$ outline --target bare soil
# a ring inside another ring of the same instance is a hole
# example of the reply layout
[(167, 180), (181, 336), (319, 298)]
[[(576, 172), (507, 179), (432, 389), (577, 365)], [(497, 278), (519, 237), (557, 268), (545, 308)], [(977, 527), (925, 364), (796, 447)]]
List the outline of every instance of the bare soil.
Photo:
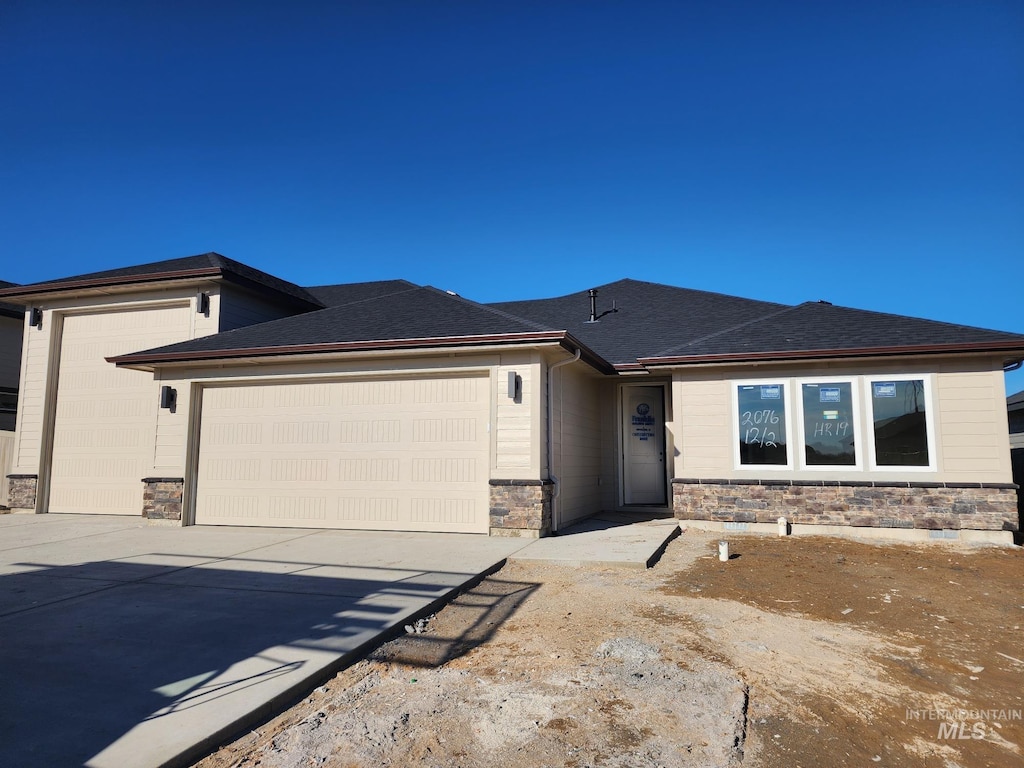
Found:
[(963, 768), (1024, 765), (1024, 633), (1024, 552), (1016, 548), (868, 544), (840, 539), (729, 535), (732, 560), (719, 562), (716, 537), (689, 531), (671, 543), (658, 565), (647, 572), (511, 564), (462, 595), (428, 622), (423, 633), (398, 638), (342, 672), (299, 704), (198, 763), (198, 768), (264, 768), (426, 765), (441, 768), (485, 766), (670, 766), (891, 766)]

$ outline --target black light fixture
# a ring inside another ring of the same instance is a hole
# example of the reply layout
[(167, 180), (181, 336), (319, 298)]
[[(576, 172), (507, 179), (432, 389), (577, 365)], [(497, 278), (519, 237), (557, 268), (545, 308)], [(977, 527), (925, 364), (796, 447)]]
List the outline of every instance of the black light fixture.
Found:
[(30, 325), (40, 329), (42, 328), (43, 318), (43, 309), (36, 307), (30, 308)]
[(160, 394), (160, 407), (166, 409), (174, 409), (176, 402), (176, 390), (170, 386), (166, 385), (161, 387)]
[(515, 371), (509, 371), (508, 376), (508, 382), (507, 393), (509, 398), (517, 402), (521, 399), (522, 393), (522, 378)]
[(205, 292), (198, 293), (197, 302), (197, 313), (199, 314), (208, 315), (210, 307), (210, 303), (209, 294)]

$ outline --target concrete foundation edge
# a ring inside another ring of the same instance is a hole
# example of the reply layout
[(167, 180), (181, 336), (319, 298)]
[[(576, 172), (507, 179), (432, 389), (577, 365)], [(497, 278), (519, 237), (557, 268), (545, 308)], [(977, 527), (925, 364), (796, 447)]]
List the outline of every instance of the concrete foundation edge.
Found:
[[(926, 529), (878, 528), (832, 525), (791, 524), (789, 536), (831, 536), (862, 540), (919, 543), (953, 542), (975, 544), (992, 544), (1014, 546), (1012, 531), (1000, 531), (957, 529), (946, 529), (939, 531)], [(702, 520), (679, 520), (680, 530), (691, 529), (725, 534), (752, 534), (778, 536), (778, 523), (732, 523)]]

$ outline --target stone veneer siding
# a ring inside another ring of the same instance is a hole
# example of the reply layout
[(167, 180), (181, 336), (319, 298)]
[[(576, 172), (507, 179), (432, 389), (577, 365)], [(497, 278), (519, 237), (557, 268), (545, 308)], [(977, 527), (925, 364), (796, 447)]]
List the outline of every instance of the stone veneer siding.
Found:
[(10, 509), (35, 509), (37, 496), (38, 475), (8, 475), (8, 505)]
[(772, 523), (784, 515), (791, 524), (859, 526), (863, 527), (1006, 531), (1018, 531), (1017, 485), (1002, 483), (879, 482), (865, 481), (787, 481), (765, 480), (673, 479), (673, 508), (676, 519), (727, 522)]
[(183, 478), (165, 478), (156, 477), (143, 479), (144, 486), (142, 515), (148, 519), (181, 521), (182, 516), (182, 494), (184, 482)]
[(490, 535), (539, 537), (550, 533), (551, 525), (551, 504), (553, 484), (547, 480), (490, 480)]

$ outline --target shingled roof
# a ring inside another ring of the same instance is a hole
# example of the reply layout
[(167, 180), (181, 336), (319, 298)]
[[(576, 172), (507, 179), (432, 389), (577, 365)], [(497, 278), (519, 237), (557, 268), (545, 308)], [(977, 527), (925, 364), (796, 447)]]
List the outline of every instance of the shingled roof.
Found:
[(326, 307), (337, 306), (373, 298), (378, 298), (420, 287), (413, 283), (403, 280), (386, 280), (369, 282), (305, 287), (305, 290)]
[(769, 359), (810, 358), (888, 354), (937, 353), (948, 351), (1019, 351), (1024, 349), (1024, 336), (1015, 334), (904, 316), (835, 306), (825, 302), (807, 302), (706, 336), (676, 345), (649, 356), (640, 356), (640, 361), (646, 365), (733, 360), (748, 361)]
[(55, 280), (38, 282), (11, 288), (0, 288), (0, 297), (34, 296), (64, 292), (73, 290), (208, 277), (218, 277), (258, 290), (275, 294), (285, 300), (307, 309), (324, 306), (303, 288), (262, 271), (214, 252), (204, 254), (84, 274)]
[(1024, 409), (1024, 390), (1012, 395), (1007, 398), (1007, 404), (1010, 410), (1017, 410)]
[[(5, 302), (0, 302), (0, 315), (16, 318), (23, 318), (25, 311), (23, 307)], [(16, 283), (0, 280), (0, 289), (17, 287)]]
[(649, 356), (686, 341), (691, 341), (784, 309), (786, 305), (629, 279), (624, 279), (597, 287), (597, 322), (590, 322), (590, 297), (586, 290), (554, 298), (489, 304), (489, 306), (556, 328), (565, 329), (615, 366), (635, 366), (638, 358)]
[(361, 299), (316, 311), (110, 359), (117, 364), (131, 365), (288, 354), (303, 354), (357, 350), (535, 342), (558, 343), (566, 337), (563, 332), (462, 298), (436, 288), (414, 286), (391, 294)]
[(611, 372), (667, 365), (879, 355), (1002, 352), (1014, 357), (1024, 356), (1023, 335), (810, 302), (794, 306), (629, 279), (598, 286), (595, 319), (591, 320), (590, 290), (551, 298), (481, 304), (436, 289), (398, 280), (301, 287), (213, 252), (204, 254), (20, 286), (1, 284), (0, 296), (28, 300), (37, 296), (122, 285), (206, 278), (220, 278), (266, 294), (305, 313), (114, 359), (122, 365), (348, 350), (545, 342), (581, 349), (585, 360), (600, 371)]

